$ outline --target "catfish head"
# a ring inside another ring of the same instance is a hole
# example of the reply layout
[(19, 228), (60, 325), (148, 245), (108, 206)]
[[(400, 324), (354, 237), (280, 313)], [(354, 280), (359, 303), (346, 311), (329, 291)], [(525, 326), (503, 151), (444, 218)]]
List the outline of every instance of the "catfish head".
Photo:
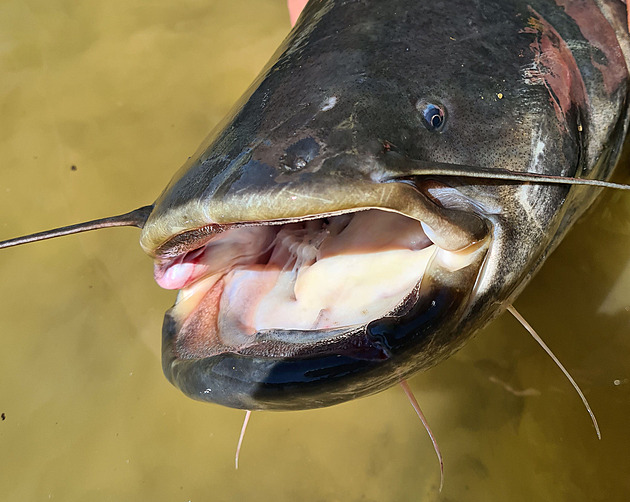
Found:
[[(384, 389), (443, 360), (510, 304), (577, 216), (594, 198), (593, 188), (569, 185), (610, 176), (626, 131), (627, 70), (621, 49), (608, 62), (616, 73), (602, 85), (607, 68), (595, 64), (595, 44), (566, 43), (562, 27), (576, 40), (575, 20), (554, 6), (554, 28), (546, 21), (547, 11), (515, 2), (345, 2), (329, 0), (309, 3), (292, 32), (239, 103), (177, 174), (154, 204), (113, 220), (142, 227), (141, 246), (155, 261), (155, 278), (161, 287), (180, 290), (175, 304), (166, 314), (163, 327), (163, 369), (168, 379), (190, 397), (243, 409), (302, 409), (329, 406)], [(616, 28), (598, 11), (602, 33), (617, 42)], [(588, 73), (599, 85), (583, 80)]]

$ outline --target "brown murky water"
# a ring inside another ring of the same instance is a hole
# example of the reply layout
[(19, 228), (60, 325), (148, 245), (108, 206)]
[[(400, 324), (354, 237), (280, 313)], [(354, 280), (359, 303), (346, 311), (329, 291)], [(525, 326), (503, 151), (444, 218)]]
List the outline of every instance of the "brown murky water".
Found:
[[(503, 315), (454, 358), (410, 381), (441, 444), (446, 464), (446, 486), (438, 495), (438, 466), (425, 433), (399, 389), (329, 409), (307, 412), (254, 414), (243, 448), (240, 470), (234, 471), (233, 458), (243, 412), (192, 402), (170, 386), (161, 373), (159, 354), (161, 317), (174, 298), (153, 283), (151, 261), (138, 249), (136, 229), (115, 229), (4, 251), (0, 255), (0, 413), (0, 492), (5, 501), (226, 501), (230, 500), (319, 501), (570, 501), (626, 500), (630, 487), (630, 195), (608, 193), (597, 207), (578, 224), (516, 304), (573, 373), (590, 400), (602, 427), (603, 439), (598, 441), (578, 398), (557, 369), (513, 319)], [(125, 211), (151, 202), (253, 78), (289, 29), (284, 0), (195, 0), (144, 2), (136, 0), (5, 0), (0, 3), (0, 238)]]

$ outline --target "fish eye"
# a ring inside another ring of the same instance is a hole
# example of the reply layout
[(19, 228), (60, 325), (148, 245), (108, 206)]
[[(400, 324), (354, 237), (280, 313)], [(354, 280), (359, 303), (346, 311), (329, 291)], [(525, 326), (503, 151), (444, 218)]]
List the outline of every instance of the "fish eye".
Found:
[(427, 129), (432, 132), (440, 132), (444, 125), (446, 117), (445, 110), (442, 106), (435, 104), (423, 102), (419, 102), (417, 105), (417, 109), (421, 112), (424, 124)]

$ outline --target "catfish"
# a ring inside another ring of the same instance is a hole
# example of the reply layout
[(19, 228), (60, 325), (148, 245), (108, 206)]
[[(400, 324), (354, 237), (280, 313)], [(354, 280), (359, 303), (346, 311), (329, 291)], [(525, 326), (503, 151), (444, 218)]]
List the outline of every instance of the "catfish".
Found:
[(116, 216), (2, 242), (0, 248), (98, 228), (133, 225), (141, 228), (140, 246), (154, 261), (155, 280), (164, 288), (180, 290), (177, 301), (164, 318), (162, 362), (165, 376), (191, 398), (248, 410), (295, 410), (329, 406), (381, 391), (439, 363), (462, 347), (473, 335), (508, 308), (603, 187), (621, 187), (609, 182), (628, 130), (628, 57), (630, 50), (622, 6), (612, 2), (433, 1), (310, 1), (282, 45), (240, 101), (180, 170), (153, 204)]

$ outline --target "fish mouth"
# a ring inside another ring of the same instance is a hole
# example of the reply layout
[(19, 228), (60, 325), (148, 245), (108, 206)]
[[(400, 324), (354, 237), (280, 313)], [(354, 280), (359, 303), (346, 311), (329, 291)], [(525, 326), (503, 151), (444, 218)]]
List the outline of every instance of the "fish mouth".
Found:
[[(161, 287), (180, 290), (176, 303), (166, 314), (163, 332), (163, 368), (168, 379), (192, 398), (248, 409), (300, 409), (326, 406), (378, 391), (418, 369), (431, 366), (454, 351), (459, 333), (443, 336), (465, 310), (488, 249), (488, 234), (472, 236), (462, 245), (461, 235), (444, 236), (419, 219), (391, 208), (368, 206), (272, 220), (211, 224), (179, 234), (160, 247), (155, 263), (155, 279)], [(459, 225), (462, 211), (442, 209), (443, 230), (452, 231), (451, 215)]]
[[(178, 354), (183, 358), (206, 357), (231, 350), (246, 351), (263, 341), (284, 340), (286, 332), (307, 332), (322, 334), (350, 330), (393, 313), (419, 283), (437, 247), (427, 236), (418, 221), (396, 213), (370, 209), (356, 212), (280, 224), (262, 224), (221, 229), (205, 246), (155, 266), (155, 276), (159, 285), (168, 289), (180, 289), (178, 300), (171, 312), (181, 325), (177, 345)], [(471, 252), (452, 253), (454, 261), (466, 263)], [(287, 340), (283, 355), (295, 355), (296, 347)]]

